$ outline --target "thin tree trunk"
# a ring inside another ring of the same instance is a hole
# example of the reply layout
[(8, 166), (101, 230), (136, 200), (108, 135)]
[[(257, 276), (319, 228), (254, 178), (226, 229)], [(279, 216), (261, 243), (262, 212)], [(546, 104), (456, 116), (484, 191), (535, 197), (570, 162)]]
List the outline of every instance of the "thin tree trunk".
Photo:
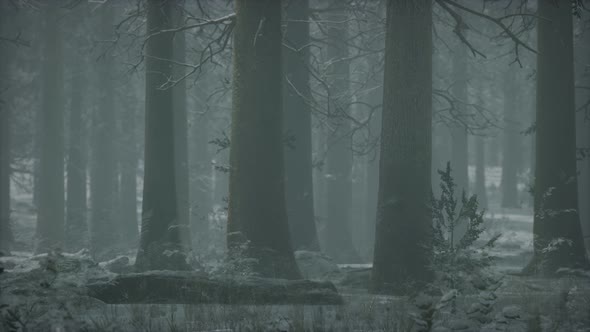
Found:
[(556, 5), (552, 0), (540, 0), (538, 6), (538, 16), (546, 18), (538, 22), (537, 98), (536, 131), (535, 213), (533, 229), (534, 237), (534, 256), (524, 271), (543, 274), (553, 274), (560, 267), (574, 268), (587, 266), (578, 210), (577, 198), (576, 164), (574, 85), (572, 16), (569, 4), (560, 3)]
[(467, 70), (468, 72), (467, 47), (462, 42), (458, 42), (453, 57), (453, 74), (454, 78), (453, 95), (461, 102), (457, 104), (457, 122), (452, 125), (450, 129), (452, 144), (452, 157), (451, 161), (452, 175), (457, 186), (456, 189), (458, 193), (465, 191), (466, 195), (469, 191), (468, 168), (468, 138), (467, 127), (465, 114), (466, 112), (464, 105), (468, 101), (467, 90)]
[[(118, 219), (121, 221), (121, 238), (125, 240), (121, 243), (128, 248), (136, 247), (138, 243), (138, 224), (137, 201), (137, 173), (139, 154), (137, 124), (136, 126), (138, 108), (134, 105), (127, 105), (122, 111), (120, 118), (122, 130), (120, 134), (121, 139), (120, 172), (120, 215)], [(131, 88), (129, 93), (133, 94)]]
[(165, 0), (149, 0), (147, 4), (147, 33), (153, 35), (146, 43), (146, 64), (145, 139), (145, 165), (142, 214), (142, 223), (140, 237), (140, 244), (135, 265), (136, 269), (140, 271), (159, 269), (177, 270), (188, 269), (185, 252), (183, 250), (180, 222), (178, 216), (176, 181), (173, 97), (173, 89), (163, 87), (172, 75), (173, 41), (171, 33), (153, 34), (159, 31), (170, 29), (174, 7), (174, 2)]
[(378, 203), (375, 247), (371, 288), (373, 292), (404, 293), (431, 280), (432, 272), (429, 267), (431, 255), (432, 223), (430, 204), (431, 191), (432, 117), (432, 1), (388, 0), (387, 18), (384, 89)]
[(235, 257), (240, 252), (249, 257), (257, 259), (251, 268), (263, 276), (291, 279), (301, 278), (293, 255), (290, 238), (285, 199), (282, 122), (282, 66), (281, 5), (280, 1), (238, 0), (235, 3), (236, 15), (236, 23), (234, 32), (233, 67), (233, 105), (230, 156), (230, 188), (227, 243), (230, 254)]
[(79, 71), (81, 67), (77, 66), (72, 78), (72, 82), (71, 101), (69, 119), (69, 144), (67, 164), (67, 192), (66, 215), (66, 246), (69, 251), (75, 252), (87, 246), (88, 227), (87, 222), (87, 174), (86, 153), (87, 149), (85, 133), (84, 105), (82, 99), (85, 92), (85, 73)]
[[(189, 250), (192, 246), (191, 242), (190, 219), (189, 173), (188, 160), (188, 142), (186, 88), (186, 82), (183, 78), (173, 89), (175, 154), (175, 167), (177, 198), (179, 223), (183, 229), (181, 233), (182, 244)], [(185, 33), (182, 31), (174, 34), (174, 59), (179, 63), (186, 63), (186, 46)], [(175, 24), (181, 27), (184, 23), (184, 16), (180, 7), (174, 8)], [(173, 69), (175, 79), (181, 79), (186, 73), (185, 67), (176, 65)]]
[(520, 206), (518, 196), (518, 177), (519, 159), (522, 147), (519, 126), (519, 107), (516, 101), (516, 84), (514, 84), (515, 77), (513, 68), (509, 68), (504, 77), (504, 113), (503, 117), (504, 129), (502, 137), (503, 141), (502, 175), (501, 174), (502, 204), (502, 208), (517, 208)]
[(309, 104), (311, 99), (309, 80), (309, 27), (308, 0), (290, 1), (286, 11), (287, 24), (284, 38), (284, 42), (287, 46), (284, 50), (284, 125), (287, 142), (284, 147), (286, 182), (286, 193), (287, 211), (292, 242), (294, 249), (320, 251), (315, 222), (313, 199), (311, 125), (311, 112)]
[(476, 163), (475, 186), (475, 194), (477, 195), (479, 206), (484, 209), (488, 207), (488, 203), (486, 187), (486, 182), (485, 171), (486, 167), (485, 152), (485, 137), (476, 137)]

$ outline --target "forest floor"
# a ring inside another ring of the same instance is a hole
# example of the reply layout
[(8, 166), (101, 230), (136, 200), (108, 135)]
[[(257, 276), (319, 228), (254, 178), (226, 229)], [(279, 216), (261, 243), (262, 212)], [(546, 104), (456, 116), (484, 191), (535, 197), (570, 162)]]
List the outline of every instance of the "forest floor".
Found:
[[(30, 245), (34, 232), (35, 219), (30, 195), (17, 195), (13, 204), (17, 249), (9, 256), (0, 258), (4, 271), (0, 276), (0, 329), (20, 331), (282, 331), (573, 331), (590, 331), (590, 273), (581, 271), (563, 271), (562, 278), (550, 279), (520, 276), (516, 274), (530, 259), (532, 252), (532, 217), (529, 209), (503, 210), (492, 206), (486, 216), (487, 231), (483, 236), (490, 237), (497, 233), (502, 234), (491, 253), (498, 258), (492, 271), (482, 277), (487, 285), (484, 289), (460, 286), (461, 290), (442, 289), (412, 297), (387, 296), (370, 294), (367, 289), (371, 264), (346, 264), (338, 266), (322, 255), (298, 251), (297, 258), (303, 273), (309, 278), (333, 281), (345, 301), (342, 305), (232, 305), (208, 304), (107, 304), (88, 296), (85, 285), (92, 279), (116, 277), (115, 271), (123, 272), (133, 264), (134, 252), (128, 252), (111, 262), (94, 262), (85, 251), (74, 254), (33, 255)], [(479, 281), (470, 279), (474, 285)]]

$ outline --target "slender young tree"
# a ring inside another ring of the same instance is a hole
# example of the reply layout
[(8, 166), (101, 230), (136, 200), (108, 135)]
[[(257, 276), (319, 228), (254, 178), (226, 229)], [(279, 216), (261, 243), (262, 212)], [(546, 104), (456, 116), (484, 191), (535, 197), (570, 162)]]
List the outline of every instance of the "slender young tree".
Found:
[(348, 22), (346, 13), (342, 10), (336, 10), (329, 14), (327, 31), (329, 43), (327, 47), (327, 56), (330, 63), (329, 68), (330, 99), (328, 103), (333, 117), (331, 123), (334, 129), (328, 140), (328, 149), (326, 157), (326, 171), (328, 175), (326, 182), (327, 207), (326, 230), (326, 253), (338, 262), (345, 263), (358, 263), (360, 259), (352, 241), (350, 230), (352, 199), (352, 178), (353, 156), (352, 146), (351, 123), (346, 117), (351, 102), (349, 94), (350, 72), (350, 64), (347, 40), (348, 36)]
[(146, 65), (145, 140), (144, 183), (140, 243), (135, 266), (140, 271), (159, 269), (177, 270), (188, 269), (181, 239), (182, 228), (179, 224), (175, 169), (175, 151), (173, 97), (173, 90), (165, 86), (172, 74), (173, 52), (173, 35), (169, 32), (161, 32), (172, 27), (174, 2), (166, 0), (147, 0), (147, 34), (145, 67)]
[(44, 32), (45, 46), (42, 77), (43, 82), (42, 125), (41, 134), (39, 188), (37, 227), (36, 231), (37, 241), (36, 252), (45, 252), (57, 247), (62, 248), (64, 236), (65, 199), (64, 176), (63, 97), (63, 76), (62, 35), (59, 17), (59, 4), (55, 2), (49, 2), (44, 9), (46, 22)]
[(568, 2), (556, 2), (549, 0), (539, 0), (538, 5), (538, 16), (543, 18), (538, 21), (537, 96), (536, 123), (536, 163), (534, 193), (534, 255), (524, 272), (549, 275), (554, 274), (559, 267), (587, 267), (577, 203), (575, 106), (574, 99), (573, 34), (571, 7)]
[[(112, 52), (108, 49), (101, 52), (97, 66), (98, 94), (97, 106), (94, 111), (92, 122), (92, 150), (90, 192), (91, 197), (90, 222), (90, 245), (92, 253), (97, 257), (107, 254), (108, 248), (118, 243), (120, 232), (112, 232), (116, 228), (115, 213), (117, 186), (116, 159), (115, 151), (116, 117), (114, 97), (115, 93), (113, 75), (114, 77), (114, 61)], [(99, 8), (100, 14), (99, 27), (102, 40), (109, 40), (112, 29), (114, 11), (113, 4), (107, 2)]]
[(313, 199), (311, 122), (311, 112), (309, 104), (311, 97), (309, 81), (309, 45), (310, 41), (309, 32), (309, 0), (289, 0), (286, 5), (286, 19), (287, 23), (284, 38), (284, 88), (283, 99), (285, 135), (287, 139), (284, 149), (285, 159), (287, 213), (290, 227), (291, 238), (295, 249), (301, 249), (319, 251), (319, 244), (316, 230)]
[(376, 235), (371, 288), (373, 292), (400, 293), (406, 292), (412, 284), (418, 286), (432, 279), (432, 272), (429, 268), (431, 255), (432, 221), (430, 206), (431, 189), (431, 176), (432, 76), (432, 2), (428, 0), (421, 1), (405, 0), (389, 0), (387, 4), (386, 39), (380, 164)]
[[(87, 149), (85, 133), (84, 105), (82, 99), (85, 92), (85, 73), (81, 71), (82, 67), (78, 64), (72, 74), (71, 95), (71, 100), (69, 118), (69, 140), (67, 164), (67, 181), (66, 226), (65, 233), (67, 250), (75, 252), (87, 246), (87, 233), (88, 229), (86, 217), (87, 215), (87, 174), (86, 153)], [(80, 59), (74, 60), (80, 62)]]
[(482, 208), (487, 208), (488, 204), (486, 186), (485, 167), (486, 169), (485, 150), (486, 143), (484, 137), (476, 137), (476, 169), (475, 174), (475, 194), (477, 195), (479, 206)]
[(230, 255), (234, 255), (240, 250), (248, 257), (257, 258), (252, 270), (264, 276), (292, 279), (301, 278), (293, 255), (290, 238), (285, 199), (283, 148), (282, 109), (282, 69), (281, 2), (273, 0), (236, 0), (235, 4), (236, 16), (233, 55), (233, 105), (230, 156), (230, 174), (228, 224), (228, 235), (227, 239)]

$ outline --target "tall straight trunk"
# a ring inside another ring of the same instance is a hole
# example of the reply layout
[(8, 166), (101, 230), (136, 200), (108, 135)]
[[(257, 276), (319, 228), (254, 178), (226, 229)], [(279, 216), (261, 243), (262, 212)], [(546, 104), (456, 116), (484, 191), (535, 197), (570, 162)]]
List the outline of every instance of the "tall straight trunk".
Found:
[[(7, 106), (6, 97), (2, 92), (6, 91), (8, 82), (6, 78), (9, 71), (8, 60), (9, 56), (6, 48), (0, 48), (0, 56), (2, 60), (0, 63), (0, 256), (9, 254), (12, 240), (12, 230), (10, 220), (11, 209), (10, 204), (11, 145), (10, 141), (11, 137), (11, 111)], [(7, 19), (5, 12), (0, 12), (0, 35), (6, 35)], [(0, 10), (4, 11), (8, 7), (4, 4), (0, 4)]]
[[(450, 129), (452, 144), (452, 157), (451, 161), (452, 175), (456, 184), (456, 189), (459, 194), (462, 191), (469, 192), (468, 167), (468, 134), (466, 124), (462, 123), (466, 120), (464, 106), (459, 103), (456, 116), (461, 120), (453, 124)], [(466, 103), (468, 99), (467, 92), (467, 75), (468, 69), (467, 46), (460, 42), (456, 48), (453, 57), (453, 73), (454, 79), (453, 94), (461, 103)]]
[[(208, 114), (204, 113), (206, 109), (205, 93), (201, 93), (205, 84), (201, 84), (197, 86), (199, 98), (193, 108), (190, 135), (190, 159), (191, 219), (191, 229), (195, 246), (199, 249), (207, 249), (210, 243), (209, 217), (212, 210), (212, 193), (213, 189), (211, 165), (211, 161), (212, 157), (209, 151), (209, 123)], [(228, 176), (220, 172), (216, 172), (217, 178)], [(219, 204), (223, 200), (219, 197)], [(205, 77), (202, 82), (207, 82)], [(227, 188), (224, 188), (225, 195)], [(220, 180), (218, 184), (222, 184)]]
[(319, 251), (319, 245), (315, 222), (313, 199), (311, 125), (311, 112), (309, 104), (311, 99), (311, 94), (309, 82), (309, 45), (310, 41), (309, 32), (309, 1), (305, 0), (289, 1), (286, 11), (287, 24), (284, 39), (286, 46), (284, 50), (284, 89), (283, 98), (285, 135), (288, 143), (284, 146), (286, 182), (286, 193), (287, 211), (292, 242), (295, 249), (301, 249)]
[(559, 267), (586, 267), (587, 263), (578, 212), (576, 170), (576, 142), (574, 92), (573, 43), (572, 15), (570, 5), (563, 2), (558, 3), (548, 0), (541, 0), (538, 4), (538, 15), (544, 19), (538, 21), (537, 94), (536, 129), (536, 152), (535, 197), (534, 208), (535, 212), (533, 229), (534, 237), (534, 255), (524, 272), (544, 274), (553, 274)]
[[(576, 81), (576, 86), (581, 87), (586, 87), (590, 86), (590, 24), (588, 20), (590, 16), (589, 12), (582, 12), (583, 19), (578, 21), (578, 35), (575, 41), (574, 49)], [(585, 158), (580, 158), (577, 163), (578, 175), (578, 201), (582, 226), (585, 242), (586, 251), (590, 258), (590, 155), (586, 155)], [(578, 109), (576, 121), (577, 143), (578, 148), (590, 149), (590, 90), (579, 88), (574, 91), (576, 91), (576, 109)]]
[(156, 33), (162, 30), (170, 29), (173, 16), (174, 2), (165, 0), (149, 0), (147, 4), (147, 34), (153, 36), (146, 41), (146, 64), (145, 139), (145, 154), (143, 199), (140, 244), (135, 265), (136, 269), (140, 271), (159, 269), (175, 270), (188, 268), (183, 247), (180, 223), (178, 213), (175, 167), (175, 152), (173, 96), (173, 89), (162, 87), (172, 75), (173, 45), (172, 33)]
[(429, 267), (431, 258), (432, 224), (430, 205), (431, 190), (432, 118), (432, 1), (389, 0), (387, 10), (386, 39), (380, 166), (376, 234), (371, 288), (373, 292), (404, 293), (410, 290), (409, 285), (419, 286), (431, 280), (433, 274)]
[(517, 87), (515, 83), (516, 76), (514, 73), (515, 68), (509, 68), (504, 77), (504, 113), (503, 117), (504, 129), (502, 137), (503, 139), (503, 150), (501, 183), (502, 193), (502, 208), (516, 208), (520, 206), (518, 196), (518, 172), (522, 146), (521, 142), (519, 116), (520, 111), (517, 102)]
[[(90, 247), (94, 256), (102, 258), (113, 245), (117, 244), (120, 238), (119, 229), (114, 221), (115, 217), (117, 175), (116, 170), (115, 144), (116, 126), (113, 79), (114, 66), (113, 61), (113, 54), (109, 51), (104, 51), (97, 65), (98, 87), (98, 106), (94, 112), (92, 121), (93, 135), (90, 190), (91, 199), (90, 222)], [(110, 32), (112, 28), (113, 4), (108, 3), (100, 8), (100, 32), (102, 39), (106, 40), (110, 39)]]
[[(188, 155), (188, 142), (186, 88), (186, 82), (183, 78), (173, 89), (174, 122), (175, 156), (175, 167), (178, 213), (179, 223), (183, 229), (181, 233), (182, 244), (187, 248), (191, 248), (190, 213), (189, 178)], [(174, 59), (179, 63), (186, 63), (186, 46), (185, 33), (182, 31), (174, 34)], [(179, 5), (174, 11), (175, 24), (181, 27), (184, 23), (184, 16), (181, 10), (182, 9)], [(186, 67), (176, 65), (173, 69), (175, 79), (179, 79), (186, 75)]]
[(352, 171), (353, 161), (351, 123), (346, 117), (350, 102), (349, 93), (350, 71), (348, 58), (349, 54), (347, 42), (348, 34), (348, 22), (346, 13), (341, 11), (336, 13), (331, 13), (327, 19), (331, 22), (327, 28), (330, 42), (327, 47), (327, 56), (330, 63), (329, 68), (330, 99), (328, 105), (332, 114), (331, 123), (334, 129), (328, 139), (328, 150), (326, 158), (326, 169), (328, 176), (326, 180), (327, 209), (326, 230), (326, 253), (339, 263), (358, 263), (360, 259), (352, 241), (350, 226), (352, 199)]
[(70, 251), (75, 252), (87, 246), (88, 227), (86, 218), (87, 214), (87, 172), (86, 153), (87, 149), (85, 133), (84, 105), (82, 100), (85, 89), (86, 80), (85, 73), (79, 71), (82, 66), (76, 66), (72, 78), (71, 101), (69, 119), (69, 141), (67, 165), (67, 185), (66, 222), (65, 237), (66, 235), (66, 248)]
[(64, 232), (64, 207), (65, 202), (64, 195), (64, 167), (63, 106), (63, 71), (62, 38), (59, 17), (59, 9), (58, 4), (51, 2), (45, 10), (46, 22), (44, 33), (45, 48), (42, 77), (43, 83), (43, 105), (41, 140), (38, 209), (37, 228), (36, 233), (37, 241), (36, 252), (45, 252), (54, 248), (63, 246)]
[(246, 247), (242, 254), (257, 259), (251, 269), (264, 276), (293, 279), (301, 278), (293, 255), (289, 232), (285, 199), (282, 127), (282, 70), (281, 1), (237, 0), (235, 4), (236, 16), (234, 35), (233, 64), (233, 105), (230, 156), (230, 188), (227, 243), (230, 254), (235, 256), (242, 248)]
[(120, 121), (122, 129), (120, 135), (121, 140), (120, 169), (120, 207), (118, 220), (120, 220), (121, 238), (124, 239), (123, 244), (128, 248), (133, 248), (137, 246), (138, 236), (137, 190), (137, 174), (139, 154), (137, 124), (136, 126), (138, 108), (134, 105), (128, 105), (121, 111)]

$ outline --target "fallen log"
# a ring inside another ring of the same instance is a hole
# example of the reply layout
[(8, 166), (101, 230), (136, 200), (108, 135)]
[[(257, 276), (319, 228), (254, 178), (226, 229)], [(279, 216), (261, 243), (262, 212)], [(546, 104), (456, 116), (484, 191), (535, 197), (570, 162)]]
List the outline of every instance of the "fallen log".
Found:
[(109, 304), (129, 304), (133, 303), (152, 304), (296, 304), (329, 305), (342, 304), (342, 299), (333, 283), (324, 281), (271, 279), (254, 277), (234, 278), (215, 278), (191, 272), (163, 271), (153, 271), (142, 273), (121, 274), (110, 280), (103, 279), (95, 280), (87, 284), (88, 295)]

